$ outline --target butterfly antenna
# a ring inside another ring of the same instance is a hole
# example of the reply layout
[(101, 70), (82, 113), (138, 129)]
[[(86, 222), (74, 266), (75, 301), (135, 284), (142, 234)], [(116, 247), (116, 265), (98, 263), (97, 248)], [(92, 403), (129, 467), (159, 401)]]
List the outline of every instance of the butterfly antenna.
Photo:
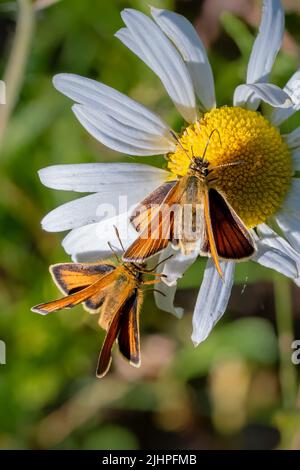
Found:
[(188, 157), (191, 162), (192, 160), (192, 159), (185, 148), (184, 148), (175, 132), (172, 130), (170, 130), (170, 133), (172, 136), (176, 141), (183, 151), (187, 156)]
[(111, 243), (109, 241), (107, 242), (110, 249), (113, 254), (118, 262), (119, 264), (121, 261), (116, 251), (113, 247)]
[(125, 251), (125, 249), (121, 239), (120, 234), (118, 229), (114, 224), (113, 228), (114, 227), (116, 234), (118, 240), (121, 247), (124, 253)]
[[(141, 270), (141, 268), (140, 267), (141, 272), (148, 273), (153, 273), (157, 268), (159, 266), (174, 256), (174, 254), (172, 254), (170, 255), (164, 259), (162, 260), (152, 268), (147, 270), (148, 269)], [(167, 277), (168, 276), (162, 275), (163, 277)]]
[(175, 255), (173, 254), (170, 255), (162, 260), (154, 267), (153, 267), (151, 271), (152, 271), (156, 270), (158, 266), (159, 266), (165, 262), (170, 259)]
[(237, 161), (239, 162), (234, 162), (222, 164), (215, 166), (209, 168), (214, 169), (226, 167), (235, 166), (247, 163), (244, 161)]
[(221, 146), (222, 146), (222, 143), (220, 134), (218, 130), (218, 128), (217, 130), (216, 128), (212, 130), (210, 134), (206, 143), (202, 158), (203, 158), (204, 161), (205, 157), (205, 156), (209, 145), (212, 137), (215, 132), (217, 132), (217, 134), (218, 134)]
[(191, 153), (193, 157), (194, 155), (194, 148), (192, 144), (191, 146)]

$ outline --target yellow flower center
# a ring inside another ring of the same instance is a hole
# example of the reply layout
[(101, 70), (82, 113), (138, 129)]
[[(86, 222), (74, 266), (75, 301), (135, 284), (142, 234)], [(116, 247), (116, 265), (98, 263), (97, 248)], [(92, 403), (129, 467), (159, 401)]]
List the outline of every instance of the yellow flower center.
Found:
[(223, 107), (206, 113), (199, 121), (185, 129), (174, 153), (168, 154), (168, 169), (177, 176), (184, 176), (188, 171), (193, 156), (202, 157), (210, 135), (215, 130), (208, 144), (205, 156), (213, 173), (212, 181), (210, 185), (222, 193), (249, 229), (265, 221), (277, 212), (285, 198), (290, 185), (293, 172), (291, 154), (289, 149), (277, 128), (271, 125), (269, 121), (257, 112), (251, 111), (236, 107)]

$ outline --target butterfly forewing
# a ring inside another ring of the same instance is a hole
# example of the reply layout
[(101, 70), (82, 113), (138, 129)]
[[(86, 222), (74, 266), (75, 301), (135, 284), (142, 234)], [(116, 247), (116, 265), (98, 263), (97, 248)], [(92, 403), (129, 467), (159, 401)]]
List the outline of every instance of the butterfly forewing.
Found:
[(97, 377), (103, 377), (109, 369), (111, 362), (111, 358), (112, 348), (116, 340), (118, 340), (119, 348), (122, 355), (133, 365), (138, 366), (140, 363), (140, 351), (139, 328), (139, 322), (138, 318), (140, 301), (139, 300), (140, 292), (136, 287), (119, 306), (114, 314), (108, 329), (99, 357), (97, 369)]
[(96, 375), (100, 378), (104, 376), (109, 370), (112, 358), (111, 354), (112, 348), (117, 338), (119, 331), (121, 318), (120, 314), (120, 310), (118, 310), (113, 317), (108, 330), (105, 337), (104, 343), (103, 343), (98, 362), (97, 370)]
[(182, 180), (181, 180), (173, 184), (163, 201), (161, 205), (152, 210), (151, 215), (147, 217), (147, 224), (137, 239), (124, 253), (123, 260), (130, 261), (140, 262), (150, 257), (166, 248), (169, 242), (174, 239), (174, 222), (179, 212), (182, 197), (186, 188)]
[[(89, 299), (101, 293), (103, 289), (107, 288), (114, 280), (116, 276), (115, 269), (113, 270), (107, 270), (102, 274), (98, 275), (97, 279), (92, 278), (92, 282), (86, 287), (81, 288), (82, 284), (80, 282), (80, 286), (76, 288), (74, 284), (70, 282), (69, 286), (72, 285), (73, 293), (61, 299), (56, 300), (46, 303), (38, 305), (32, 308), (32, 311), (37, 312), (42, 314), (46, 314), (63, 309), (71, 308), (83, 302), (85, 302)], [(87, 282), (85, 279), (85, 283)]]
[(137, 367), (139, 366), (141, 361), (140, 352), (139, 316), (142, 300), (142, 293), (136, 288), (131, 297), (123, 311), (122, 316), (119, 335), (118, 336), (118, 344), (120, 352), (131, 364)]
[(220, 193), (214, 189), (210, 189), (208, 193), (209, 207), (209, 211), (214, 241), (217, 253), (220, 258), (234, 260), (239, 260), (251, 257), (255, 251), (255, 244), (249, 232), (235, 212)]
[(163, 202), (169, 192), (172, 188), (178, 181), (171, 181), (163, 184), (156, 189), (145, 198), (136, 208), (134, 212), (130, 218), (130, 221), (138, 232), (145, 230), (148, 226), (155, 213), (155, 207), (158, 208)]
[(79, 291), (89, 286), (98, 280), (104, 275), (114, 270), (115, 268), (114, 264), (104, 263), (61, 263), (50, 266), (50, 272), (56, 284), (63, 293), (68, 295)]

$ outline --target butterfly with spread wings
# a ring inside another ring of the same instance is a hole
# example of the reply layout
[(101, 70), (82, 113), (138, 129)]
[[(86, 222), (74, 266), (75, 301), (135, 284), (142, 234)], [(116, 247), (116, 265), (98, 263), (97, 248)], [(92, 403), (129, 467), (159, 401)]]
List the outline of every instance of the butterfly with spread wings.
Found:
[[(123, 257), (124, 261), (142, 262), (165, 249), (171, 241), (173, 246), (181, 249), (183, 253), (188, 254), (199, 248), (199, 254), (212, 257), (220, 276), (223, 277), (219, 259), (236, 261), (250, 258), (255, 252), (255, 243), (249, 231), (220, 191), (214, 188), (215, 176), (214, 171), (217, 167), (211, 167), (210, 163), (204, 157), (213, 131), (210, 136), (202, 157), (192, 157), (187, 174), (175, 180), (164, 183), (141, 202), (132, 215), (130, 220), (140, 235), (125, 252)], [(242, 163), (243, 162), (221, 165), (225, 167)]]
[[(143, 291), (142, 286), (159, 283), (162, 275), (154, 272), (157, 266), (153, 269), (146, 269), (144, 265), (139, 265), (118, 260), (117, 265), (110, 261), (91, 263), (67, 263), (55, 264), (49, 268), (55, 283), (66, 297), (32, 307), (32, 311), (45, 315), (63, 309), (71, 308), (79, 304), (83, 304), (84, 308), (91, 313), (100, 313), (99, 324), (107, 333), (99, 357), (96, 375), (101, 378), (108, 372), (111, 362), (111, 353), (113, 345), (117, 342), (120, 354), (134, 366), (139, 367), (141, 360), (140, 349), (139, 316), (143, 299)], [(153, 276), (153, 279), (147, 279), (147, 275)]]

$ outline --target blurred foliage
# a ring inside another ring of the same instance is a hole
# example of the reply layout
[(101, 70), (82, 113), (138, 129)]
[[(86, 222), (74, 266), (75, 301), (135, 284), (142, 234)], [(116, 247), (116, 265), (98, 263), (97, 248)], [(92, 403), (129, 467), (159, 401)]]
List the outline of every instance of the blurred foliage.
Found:
[[(97, 326), (96, 319), (79, 308), (44, 318), (29, 311), (32, 305), (58, 295), (48, 273), (48, 264), (69, 259), (59, 245), (63, 235), (42, 233), (39, 221), (45, 213), (65, 201), (74, 198), (72, 194), (48, 190), (41, 185), (37, 176), (38, 169), (50, 164), (129, 160), (104, 147), (89, 136), (72, 115), (68, 99), (54, 91), (50, 78), (57, 72), (72, 72), (102, 81), (142, 102), (158, 112), (177, 129), (182, 124), (162, 87), (153, 73), (115, 38), (114, 34), (122, 25), (119, 11), (128, 6), (148, 11), (148, 2), (142, 0), (63, 0), (35, 13), (35, 30), (19, 102), (11, 118), (1, 147), (0, 238), (1, 261), (0, 270), (0, 338), (7, 343), (7, 364), (0, 367), (0, 448), (10, 449), (35, 448), (111, 449), (164, 448), (264, 448), (299, 446), (300, 418), (294, 411), (283, 409), (279, 381), (278, 345), (274, 316), (272, 272), (253, 263), (243, 263), (238, 266), (233, 298), (227, 313), (207, 341), (195, 349), (190, 342), (191, 314), (203, 271), (203, 260), (195, 263), (181, 282), (177, 301), (188, 308), (185, 317), (180, 321), (156, 309), (150, 295), (146, 298), (142, 319), (143, 366), (137, 371), (116, 356), (110, 376), (99, 382), (94, 377), (96, 361), (103, 337)], [(245, 20), (225, 11), (220, 18), (220, 37), (209, 47), (219, 104), (231, 104), (234, 87), (243, 81), (254, 32)], [(0, 6), (1, 43), (0, 76), (4, 73), (14, 34), (17, 7), (15, 2), (1, 1)], [(284, 84), (297, 67), (298, 58), (292, 53), (281, 53), (272, 76), (277, 84)], [(299, 41), (300, 9), (288, 11), (289, 38)], [(152, 0), (155, 6), (181, 9), (182, 1)], [(185, 1), (184, 8), (195, 12), (194, 21), (201, 12), (194, 2)], [(299, 114), (286, 124), (286, 131), (300, 124)], [(295, 337), (299, 336), (299, 309), (295, 308)], [(163, 159), (143, 158), (143, 162), (160, 165)], [(295, 307), (300, 293), (294, 289)]]

